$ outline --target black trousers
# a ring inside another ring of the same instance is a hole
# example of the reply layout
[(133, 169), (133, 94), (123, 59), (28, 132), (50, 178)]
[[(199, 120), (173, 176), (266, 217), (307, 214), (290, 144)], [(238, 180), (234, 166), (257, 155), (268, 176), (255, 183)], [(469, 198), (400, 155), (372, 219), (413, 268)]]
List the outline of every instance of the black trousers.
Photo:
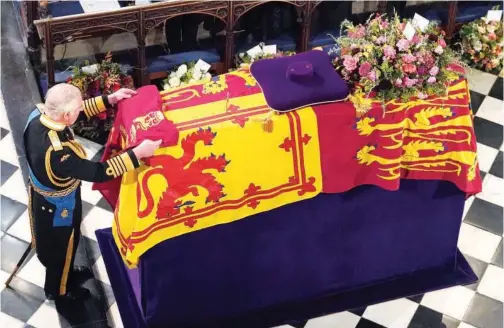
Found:
[(34, 239), (36, 251), (39, 260), (46, 267), (46, 275), (44, 288), (45, 292), (54, 296), (59, 295), (63, 295), (69, 291), (75, 285), (73, 282), (73, 268), (76, 251), (81, 237), (80, 226), (82, 219), (82, 207), (80, 191), (80, 186), (75, 195), (76, 199), (76, 203), (73, 215), (72, 225), (63, 227), (53, 227), (53, 221), (55, 210), (55, 206), (46, 200), (43, 196), (39, 194), (30, 185), (29, 190), (29, 212), (32, 225), (32, 232)]

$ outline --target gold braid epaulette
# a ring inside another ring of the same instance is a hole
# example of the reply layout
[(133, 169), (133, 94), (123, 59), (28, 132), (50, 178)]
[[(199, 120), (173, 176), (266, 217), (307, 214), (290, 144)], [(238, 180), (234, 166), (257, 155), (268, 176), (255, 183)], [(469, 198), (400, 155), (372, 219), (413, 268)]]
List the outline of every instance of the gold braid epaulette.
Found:
[(75, 182), (69, 187), (65, 189), (51, 192), (42, 190), (36, 186), (35, 186), (30, 177), (29, 181), (31, 186), (34, 190), (34, 191), (43, 196), (50, 197), (61, 197), (66, 196), (75, 191), (80, 184), (81, 180), (75, 180)]

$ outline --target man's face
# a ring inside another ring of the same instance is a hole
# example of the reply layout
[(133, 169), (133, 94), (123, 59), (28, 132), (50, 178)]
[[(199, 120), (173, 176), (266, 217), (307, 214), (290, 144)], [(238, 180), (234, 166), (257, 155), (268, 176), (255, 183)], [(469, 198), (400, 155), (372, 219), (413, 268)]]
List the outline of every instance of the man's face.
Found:
[(72, 109), (72, 110), (64, 114), (64, 117), (65, 125), (69, 126), (73, 125), (76, 121), (78, 117), (80, 112), (84, 110), (83, 104), (84, 104), (82, 99), (80, 98), (81, 99), (77, 99), (73, 102)]

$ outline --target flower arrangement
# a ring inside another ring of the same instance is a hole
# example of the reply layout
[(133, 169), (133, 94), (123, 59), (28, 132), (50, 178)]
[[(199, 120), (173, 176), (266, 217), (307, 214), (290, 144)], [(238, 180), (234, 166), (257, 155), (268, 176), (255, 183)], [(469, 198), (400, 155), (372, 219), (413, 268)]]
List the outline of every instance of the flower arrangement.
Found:
[[(84, 62), (84, 65), (72, 67), (73, 71), (72, 77), (68, 78), (66, 82), (77, 87), (81, 92), (83, 99), (87, 99), (103, 95), (109, 95), (122, 88), (134, 89), (133, 78), (127, 74), (119, 64), (112, 61), (111, 53), (108, 53), (103, 61), (99, 64), (89, 65), (89, 62)], [(74, 124), (73, 128), (76, 134), (100, 143), (104, 143), (111, 128), (115, 117), (115, 110), (111, 108), (86, 121), (80, 119)]]
[[(336, 58), (334, 63), (337, 70), (341, 75), (351, 86), (353, 93), (352, 100), (357, 95), (368, 97), (384, 102), (400, 97), (404, 101), (414, 97), (424, 99), (431, 95), (438, 95), (445, 94), (447, 89), (447, 82), (452, 78), (454, 73), (448, 70), (448, 64), (455, 61), (455, 57), (444, 40), (444, 33), (431, 22), (423, 31), (413, 26), (411, 20), (405, 20), (401, 21), (396, 14), (391, 20), (379, 15), (372, 15), (365, 24), (356, 25), (346, 20), (342, 24), (342, 37), (335, 40), (340, 48), (340, 57)], [(406, 26), (414, 28), (414, 35), (409, 39), (404, 36)], [(364, 112), (370, 108), (360, 108)]]
[(291, 51), (287, 51), (283, 52), (282, 51), (278, 51), (274, 54), (264, 52), (263, 49), (264, 44), (260, 42), (259, 46), (261, 49), (261, 51), (252, 56), (246, 53), (239, 53), (235, 58), (235, 62), (237, 67), (247, 67), (254, 62), (258, 60), (265, 59), (277, 58), (282, 57), (295, 55), (296, 53)]
[(169, 73), (168, 77), (163, 82), (163, 89), (167, 90), (178, 87), (187, 85), (188, 84), (203, 80), (211, 80), (211, 74), (197, 67), (195, 63), (192, 62), (188, 64), (183, 64), (179, 66), (174, 70)]
[(503, 62), (504, 56), (503, 49), (504, 45), (503, 32), (503, 25), (502, 21), (490, 21), (486, 17), (467, 23), (461, 28), (460, 33), (462, 44), (462, 60), (469, 65), (481, 70), (493, 73), (499, 73), (503, 68)]
[(112, 62), (112, 57), (110, 51), (101, 63), (89, 66), (89, 62), (85, 61), (83, 66), (72, 66), (73, 72), (72, 77), (68, 78), (66, 82), (79, 88), (84, 99), (95, 97), (99, 95), (105, 95), (113, 93), (121, 88), (133, 88), (133, 80), (131, 76), (127, 74), (119, 64)]

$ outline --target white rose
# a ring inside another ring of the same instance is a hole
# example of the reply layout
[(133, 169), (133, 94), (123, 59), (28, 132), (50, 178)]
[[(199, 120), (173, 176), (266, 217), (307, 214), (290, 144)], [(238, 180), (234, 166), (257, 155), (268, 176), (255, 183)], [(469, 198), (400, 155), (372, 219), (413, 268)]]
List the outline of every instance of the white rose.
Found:
[(197, 70), (196, 69), (193, 73), (193, 78), (196, 80), (200, 80), (202, 78), (202, 74), (201, 71)]
[(440, 55), (443, 53), (443, 48), (439, 45), (435, 48), (434, 52)]
[(172, 88), (175, 87), (181, 86), (180, 85), (181, 81), (180, 81), (179, 77), (175, 76), (176, 77), (173, 77), (169, 79), (169, 83)]
[(204, 77), (206, 79), (210, 80), (212, 77), (210, 73), (206, 73)]
[(244, 53), (240, 53), (239, 56), (241, 58), (242, 58), (246, 55)]
[(165, 83), (163, 87), (164, 90), (169, 90), (171, 88), (169, 84), (167, 83)]
[(487, 28), (486, 28), (489, 33), (491, 33), (495, 32), (495, 28), (496, 30), (495, 26), (491, 25), (488, 25)]
[(482, 45), (481, 41), (477, 40), (478, 41), (473, 42), (473, 47), (475, 51), (481, 51), (482, 47)]
[(169, 76), (169, 78), (172, 78), (177, 76), (176, 73), (177, 72), (171, 72)]
[(187, 67), (188, 66), (184, 64), (180, 66), (179, 66), (177, 70), (177, 74), (181, 74), (182, 75), (186, 74), (188, 69)]

